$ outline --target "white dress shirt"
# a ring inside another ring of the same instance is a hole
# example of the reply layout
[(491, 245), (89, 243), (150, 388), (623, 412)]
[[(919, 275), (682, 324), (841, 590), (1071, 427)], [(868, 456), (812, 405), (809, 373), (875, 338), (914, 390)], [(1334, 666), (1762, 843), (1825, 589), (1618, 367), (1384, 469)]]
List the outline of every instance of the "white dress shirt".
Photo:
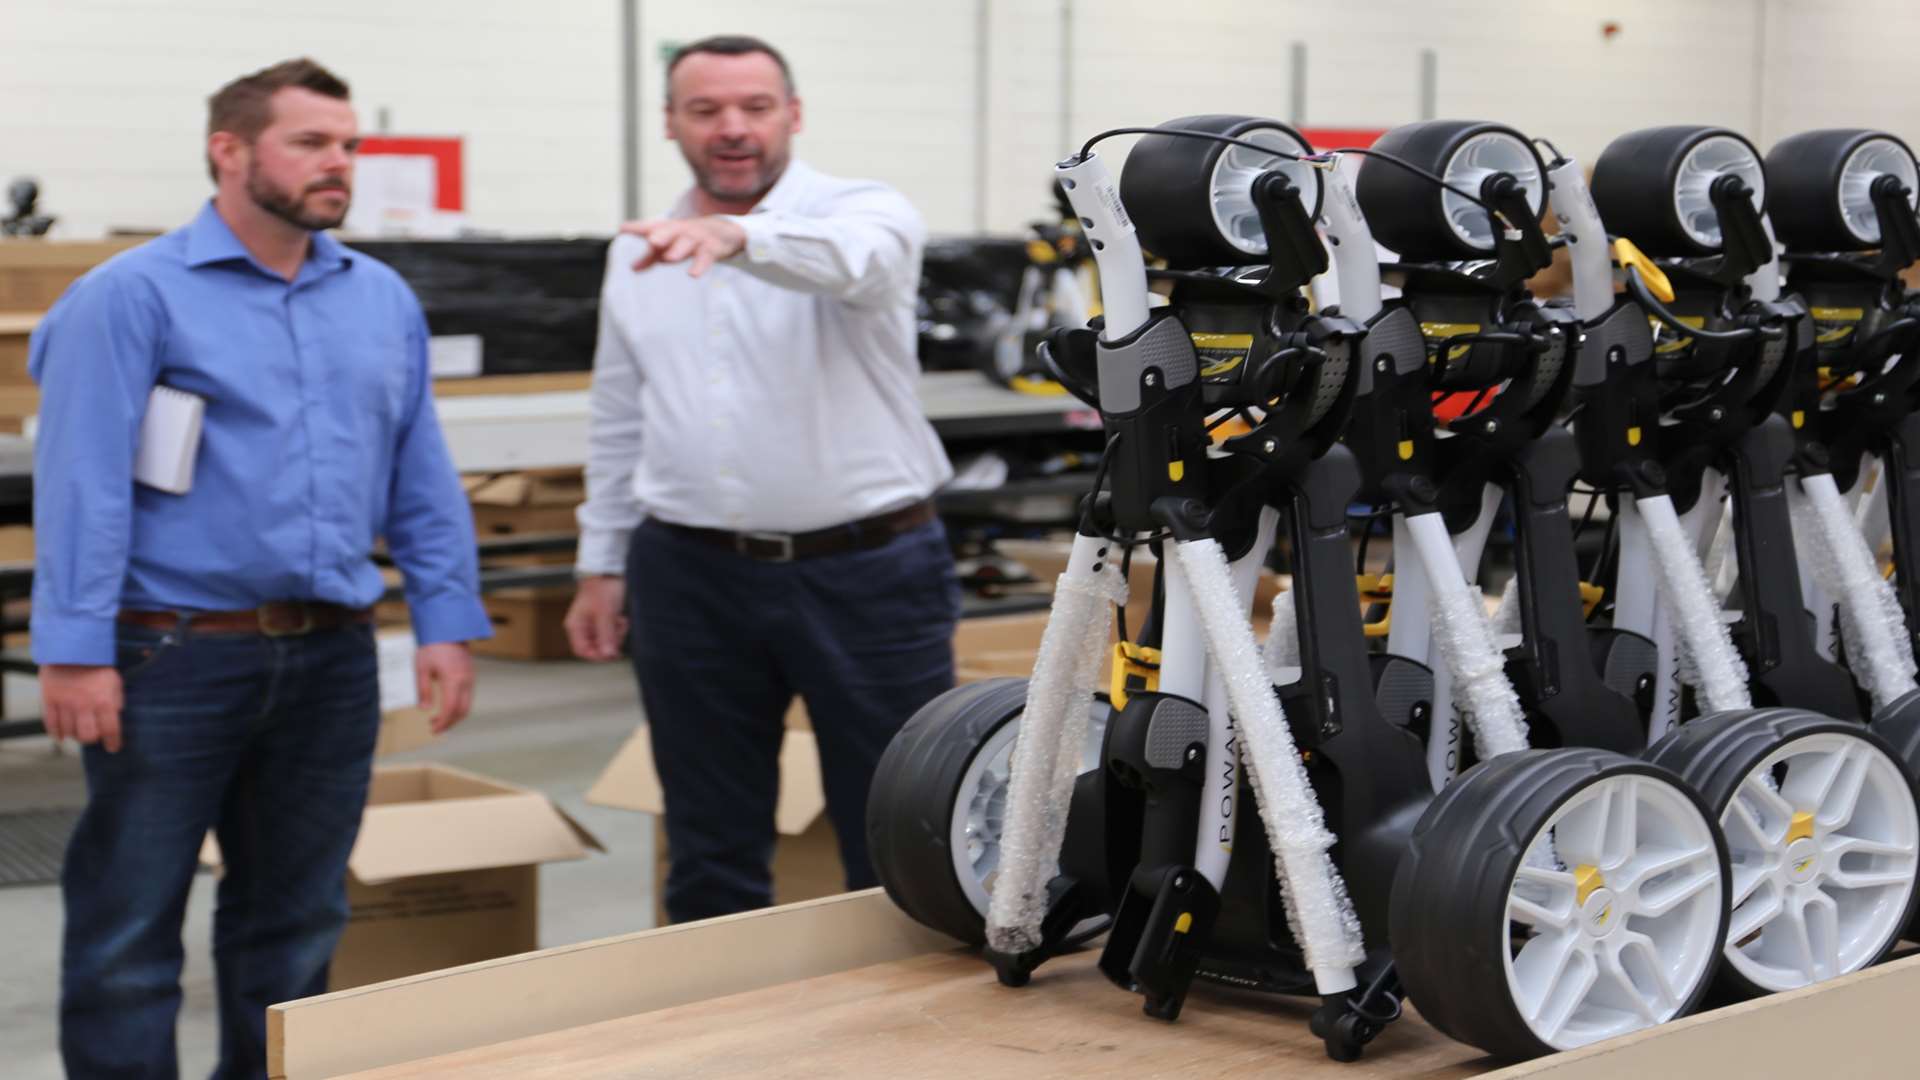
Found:
[[(951, 466), (918, 401), (915, 302), (926, 230), (920, 215), (900, 193), (875, 181), (834, 179), (794, 160), (752, 212), (734, 218), (747, 234), (746, 249), (694, 280), (683, 263), (632, 271), (647, 242), (624, 234), (609, 247), (593, 370), (586, 501), (579, 510), (578, 572), (621, 574), (632, 529), (648, 516), (685, 526), (797, 533), (869, 517), (927, 498), (952, 476)], [(692, 193), (681, 198), (671, 217), (692, 216)]]

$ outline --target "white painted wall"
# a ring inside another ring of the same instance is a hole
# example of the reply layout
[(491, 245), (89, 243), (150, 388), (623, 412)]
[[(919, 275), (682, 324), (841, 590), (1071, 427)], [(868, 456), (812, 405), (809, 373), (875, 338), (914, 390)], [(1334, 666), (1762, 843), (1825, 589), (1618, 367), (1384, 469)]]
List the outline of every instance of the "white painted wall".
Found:
[[(1920, 37), (1920, 3), (1907, 0), (1403, 0), (947, 0), (638, 0), (640, 76), (638, 119), (642, 212), (660, 212), (686, 184), (686, 169), (661, 129), (661, 45), (726, 30), (759, 33), (789, 53), (807, 111), (798, 152), (829, 172), (880, 177), (909, 193), (937, 232), (1008, 231), (1047, 211), (1051, 163), (1093, 131), (1207, 110), (1290, 116), (1292, 43), (1308, 46), (1303, 119), (1312, 126), (1383, 127), (1419, 118), (1419, 53), (1438, 58), (1438, 114), (1504, 120), (1590, 161), (1614, 134), (1672, 121), (1729, 124), (1761, 144), (1812, 126), (1875, 125), (1920, 142), (1920, 102), (1906, 57)], [(0, 0), (0, 178), (37, 174), (66, 236), (96, 236), (110, 227), (168, 227), (188, 217), (208, 190), (200, 159), (205, 97), (229, 77), (291, 55), (310, 54), (350, 79), (368, 131), (384, 109), (394, 133), (465, 135), (472, 223), (511, 234), (605, 233), (618, 218), (623, 198), (620, 132), (620, 0), (335, 0), (321, 9), (235, 0)], [(1600, 31), (1607, 19), (1621, 27), (1610, 41)]]

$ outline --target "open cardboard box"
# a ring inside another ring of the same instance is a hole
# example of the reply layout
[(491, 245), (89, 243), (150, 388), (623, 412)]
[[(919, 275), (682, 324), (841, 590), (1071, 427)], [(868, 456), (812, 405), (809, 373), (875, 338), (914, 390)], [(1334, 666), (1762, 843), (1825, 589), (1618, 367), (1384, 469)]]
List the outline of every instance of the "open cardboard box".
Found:
[[(541, 863), (580, 859), (603, 849), (599, 841), (541, 793), (444, 765), (377, 766), (360, 832), (348, 862), (349, 924), (333, 957), (328, 988), (338, 990), (538, 949), (538, 869)], [(217, 869), (223, 858), (211, 834), (202, 845), (202, 862)]]
[[(846, 885), (836, 837), (828, 820), (816, 738), (808, 728), (804, 709), (797, 700), (789, 711), (779, 760), (780, 788), (775, 811), (777, 838), (772, 868), (776, 905), (842, 893)], [(584, 798), (589, 804), (653, 814), (655, 865), (655, 924), (667, 924), (663, 902), (669, 855), (663, 820), (665, 801), (646, 726), (642, 725), (617, 753)]]

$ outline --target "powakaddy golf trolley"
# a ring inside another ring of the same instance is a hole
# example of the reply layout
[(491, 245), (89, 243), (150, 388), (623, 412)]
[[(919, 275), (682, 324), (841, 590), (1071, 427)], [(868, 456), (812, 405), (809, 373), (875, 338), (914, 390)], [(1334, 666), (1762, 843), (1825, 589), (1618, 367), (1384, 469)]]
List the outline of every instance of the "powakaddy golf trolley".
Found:
[[(914, 919), (985, 948), (1003, 983), (1022, 986), (1051, 954), (1106, 928), (1100, 967), (1117, 985), (1144, 994), (1148, 1015), (1175, 1018), (1195, 977), (1322, 999), (1313, 1023), (1334, 1058), (1349, 1059), (1396, 1014), (1403, 980), (1435, 1027), (1496, 1054), (1526, 1057), (1653, 1025), (1689, 1011), (1706, 989), (1723, 943), (1731, 874), (1720, 830), (1706, 804), (1668, 771), (1603, 748), (1526, 749), (1522, 728), (1471, 715), (1482, 762), (1435, 796), (1421, 735), (1375, 702), (1345, 515), (1361, 481), (1352, 452), (1337, 442), (1355, 412), (1362, 374), (1426, 361), (1426, 346), (1399, 306), (1314, 311), (1302, 289), (1327, 263), (1315, 216), (1333, 241), (1359, 217), (1341, 177), (1282, 124), (1202, 116), (1154, 128), (1132, 151), (1117, 187), (1090, 146), (1057, 168), (1099, 263), (1105, 316), (1093, 329), (1055, 337), (1051, 361), (1063, 383), (1100, 408), (1109, 444), (1029, 679), (974, 684), (939, 698), (911, 719), (882, 760), (868, 814), (875, 867), (891, 895)], [(1248, 614), (1251, 581), (1283, 521), (1291, 549), (1298, 675), (1277, 687), (1268, 679)], [(1161, 548), (1156, 598), (1124, 655), (1152, 677), (1121, 681), (1124, 701), (1093, 692), (1114, 605), (1124, 598), (1113, 563), (1143, 543)], [(1490, 234), (1527, 243), (1520, 219), (1539, 210), (1505, 169), (1487, 169), (1477, 191), (1446, 184), (1418, 165), (1382, 155), (1485, 215)], [(1341, 285), (1364, 276), (1344, 260), (1376, 258), (1371, 244), (1331, 244)], [(1212, 449), (1206, 426), (1223, 412), (1243, 416), (1250, 430)], [(1457, 568), (1434, 582), (1451, 596), (1468, 591)], [(1148, 274), (1141, 243), (1167, 264)], [(1150, 308), (1149, 277), (1170, 302)]]

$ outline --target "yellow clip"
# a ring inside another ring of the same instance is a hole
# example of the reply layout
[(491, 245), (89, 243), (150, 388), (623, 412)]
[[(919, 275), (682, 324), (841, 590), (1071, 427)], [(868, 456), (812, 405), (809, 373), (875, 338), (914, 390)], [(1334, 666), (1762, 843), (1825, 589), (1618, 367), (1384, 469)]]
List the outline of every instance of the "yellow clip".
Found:
[(1574, 875), (1576, 887), (1576, 906), (1584, 906), (1592, 893), (1605, 886), (1605, 881), (1599, 867), (1588, 864), (1584, 864), (1575, 868)]
[(1108, 696), (1114, 709), (1122, 709), (1126, 706), (1129, 687), (1136, 690), (1157, 691), (1161, 655), (1159, 649), (1124, 641), (1114, 645)]
[(1168, 473), (1170, 480), (1177, 483), (1183, 479), (1184, 475), (1184, 460), (1174, 460), (1169, 462), (1168, 467)]
[(1604, 597), (1605, 591), (1601, 586), (1582, 581), (1578, 585), (1583, 609), (1583, 615), (1590, 619), (1593, 613)]
[(1791, 412), (1791, 426), (1795, 429), (1799, 429), (1803, 427), (1804, 423), (1804, 411), (1796, 409)]
[(1040, 265), (1050, 265), (1058, 261), (1058, 253), (1053, 246), (1042, 240), (1034, 239), (1028, 242), (1027, 251), (1030, 261)]
[(1642, 430), (1640, 426), (1636, 425), (1628, 428), (1626, 434), (1627, 442), (1630, 447), (1636, 447), (1640, 444), (1642, 437)]
[(1613, 250), (1615, 259), (1622, 267), (1638, 271), (1641, 278), (1651, 292), (1662, 301), (1670, 303), (1676, 298), (1669, 279), (1657, 265), (1628, 239), (1622, 237), (1614, 239)]
[(1173, 932), (1177, 934), (1185, 934), (1189, 932), (1193, 921), (1191, 913), (1184, 912), (1179, 915), (1173, 928)]
[(1801, 839), (1811, 839), (1815, 836), (1814, 815), (1806, 811), (1797, 811), (1791, 816), (1789, 829), (1783, 842), (1789, 844)]
[(1410, 460), (1414, 454), (1414, 444), (1412, 440), (1400, 440), (1397, 445), (1397, 451), (1400, 460), (1405, 461)]
[[(1363, 615), (1366, 606), (1374, 604), (1391, 604), (1393, 588), (1393, 574), (1386, 573), (1381, 575), (1365, 574), (1356, 575), (1356, 585), (1363, 607)], [(1377, 621), (1363, 623), (1363, 632), (1366, 637), (1386, 637), (1391, 631), (1391, 610), (1389, 605), (1388, 613)]]

